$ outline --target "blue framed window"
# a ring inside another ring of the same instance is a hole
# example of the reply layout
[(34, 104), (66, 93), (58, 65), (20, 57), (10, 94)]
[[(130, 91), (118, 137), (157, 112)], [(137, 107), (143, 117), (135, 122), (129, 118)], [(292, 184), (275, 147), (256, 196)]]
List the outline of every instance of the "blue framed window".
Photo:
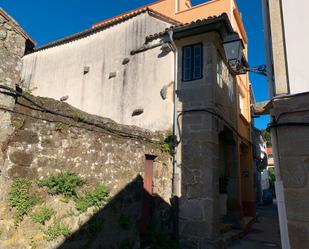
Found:
[(200, 79), (202, 78), (203, 57), (202, 44), (194, 44), (196, 45), (192, 45), (183, 47), (183, 55), (182, 76), (182, 80), (185, 81), (190, 81)]

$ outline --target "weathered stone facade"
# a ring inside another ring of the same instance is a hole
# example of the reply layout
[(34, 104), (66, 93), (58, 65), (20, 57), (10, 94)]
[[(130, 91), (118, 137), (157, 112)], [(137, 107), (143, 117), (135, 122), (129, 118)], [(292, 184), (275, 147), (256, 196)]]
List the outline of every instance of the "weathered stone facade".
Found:
[[(0, 206), (0, 247), (24, 249), (34, 244), (39, 248), (89, 248), (117, 248), (122, 243), (128, 243), (133, 248), (140, 248), (140, 241), (138, 225), (142, 214), (143, 196), (143, 181), (146, 155), (155, 156), (153, 167), (153, 209), (152, 216), (156, 219), (155, 224), (165, 231), (171, 232), (173, 224), (171, 217), (170, 208), (172, 168), (169, 153), (161, 153), (161, 142), (164, 135), (148, 132), (136, 127), (121, 126), (110, 120), (89, 115), (71, 107), (67, 104), (50, 99), (36, 98), (31, 97), (36, 103), (52, 110), (57, 110), (63, 114), (75, 117), (80, 121), (48, 113), (19, 98), (12, 114), (12, 122), (14, 131), (2, 145), (5, 163), (1, 170), (2, 182), (1, 193), (8, 193), (12, 181), (13, 177), (19, 177), (31, 179), (33, 191), (37, 193), (43, 203), (57, 212), (54, 219), (60, 219), (71, 227), (73, 233), (70, 238), (47, 242), (43, 238), (42, 229), (31, 221), (31, 213), (25, 217), (18, 227), (14, 227), (12, 216), (12, 210), (9, 206), (8, 194), (3, 197)], [(73, 202), (65, 203), (61, 202), (61, 196), (50, 196), (36, 188), (35, 180), (44, 178), (65, 171), (75, 172), (87, 181), (87, 188), (91, 188), (97, 182), (102, 182), (110, 188), (112, 200), (100, 210), (90, 210), (84, 214), (76, 214)], [(103, 227), (91, 235), (91, 240), (87, 233), (87, 229), (94, 221), (103, 223)], [(129, 228), (123, 229), (119, 223), (126, 216), (129, 222)], [(71, 212), (75, 215), (65, 215)]]
[[(309, 162), (309, 156), (308, 152), (309, 144), (309, 128), (301, 123), (308, 123), (309, 119), (309, 115), (307, 111), (309, 108), (308, 99), (309, 93), (296, 96), (287, 96), (286, 98), (274, 99), (271, 114), (279, 127), (272, 129), (276, 129), (278, 140), (277, 144), (279, 156), (279, 173), (283, 182), (287, 217), (290, 242), (292, 249), (309, 248)], [(287, 123), (297, 123), (300, 125), (292, 126)]]
[[(29, 49), (33, 46), (33, 42), (10, 16), (0, 8), (0, 85), (8, 86), (14, 88), (15, 88), (15, 84), (19, 83), (20, 77), (21, 63), (21, 59), (24, 55), (28, 49)], [(11, 110), (14, 106), (14, 98), (8, 95), (0, 94), (0, 145), (8, 138), (6, 137), (14, 131), (11, 125), (10, 117), (11, 117), (9, 112), (3, 109), (4, 108)], [(3, 148), (0, 151), (0, 166), (1, 168), (4, 162)], [(2, 201), (3, 195), (2, 197), (3, 191), (1, 191), (0, 196), (0, 201)], [(0, 189), (3, 183), (0, 177)], [(0, 92), (5, 91), (4, 89), (0, 89)]]
[[(238, 173), (239, 165), (237, 150), (238, 138), (236, 133), (237, 115), (237, 101), (236, 96), (237, 92), (235, 80), (224, 63), (222, 72), (217, 72), (217, 64), (223, 62), (221, 58), (222, 49), (218, 33), (211, 32), (182, 39), (177, 41), (179, 48), (179, 79), (182, 79), (182, 47), (194, 44), (203, 44), (203, 79), (187, 82), (179, 80), (177, 95), (179, 99), (177, 106), (179, 125), (180, 144), (178, 154), (178, 164), (181, 177), (181, 191), (179, 203), (179, 231), (182, 247), (188, 249), (216, 248), (223, 245), (220, 239), (220, 225), (227, 219), (237, 227), (241, 221), (241, 204), (239, 190), (240, 186)], [(228, 181), (227, 203), (220, 203), (219, 181), (224, 176)], [(217, 73), (222, 74), (223, 81), (221, 85), (216, 79)], [(220, 207), (229, 210), (224, 215), (220, 213)]]

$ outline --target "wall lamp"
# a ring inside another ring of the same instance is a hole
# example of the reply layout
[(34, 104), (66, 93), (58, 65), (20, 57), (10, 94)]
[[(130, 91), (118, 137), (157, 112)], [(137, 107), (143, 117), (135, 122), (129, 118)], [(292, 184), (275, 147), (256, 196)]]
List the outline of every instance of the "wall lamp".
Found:
[(243, 53), (244, 48), (245, 48), (242, 40), (236, 32), (232, 32), (234, 33), (227, 35), (223, 42), (224, 51), (225, 51), (226, 58), (230, 66), (235, 73), (236, 74), (244, 74), (248, 72), (251, 72), (259, 74), (265, 76), (267, 76), (267, 69), (266, 65), (262, 65), (257, 67), (249, 67), (249, 65)]

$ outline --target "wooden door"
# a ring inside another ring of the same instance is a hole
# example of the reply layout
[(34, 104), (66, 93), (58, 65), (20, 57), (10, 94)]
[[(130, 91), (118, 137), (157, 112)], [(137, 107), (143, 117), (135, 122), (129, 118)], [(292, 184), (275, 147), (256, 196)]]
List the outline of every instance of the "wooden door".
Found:
[(147, 156), (146, 155), (145, 164), (144, 174), (143, 187), (143, 194), (142, 211), (140, 225), (140, 230), (141, 234), (146, 232), (151, 220), (152, 199), (153, 189), (153, 157)]

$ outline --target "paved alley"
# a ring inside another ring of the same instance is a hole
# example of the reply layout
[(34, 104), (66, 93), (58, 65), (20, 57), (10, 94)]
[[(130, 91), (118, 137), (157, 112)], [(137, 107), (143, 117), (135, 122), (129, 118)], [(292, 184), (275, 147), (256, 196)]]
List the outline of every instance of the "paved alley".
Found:
[(279, 226), (277, 212), (277, 207), (275, 202), (274, 205), (266, 206), (258, 206), (257, 209), (258, 217), (257, 221), (253, 226), (249, 234), (245, 236), (242, 240), (236, 242), (228, 249), (270, 249), (272, 248), (277, 249), (281, 249), (280, 240)]

